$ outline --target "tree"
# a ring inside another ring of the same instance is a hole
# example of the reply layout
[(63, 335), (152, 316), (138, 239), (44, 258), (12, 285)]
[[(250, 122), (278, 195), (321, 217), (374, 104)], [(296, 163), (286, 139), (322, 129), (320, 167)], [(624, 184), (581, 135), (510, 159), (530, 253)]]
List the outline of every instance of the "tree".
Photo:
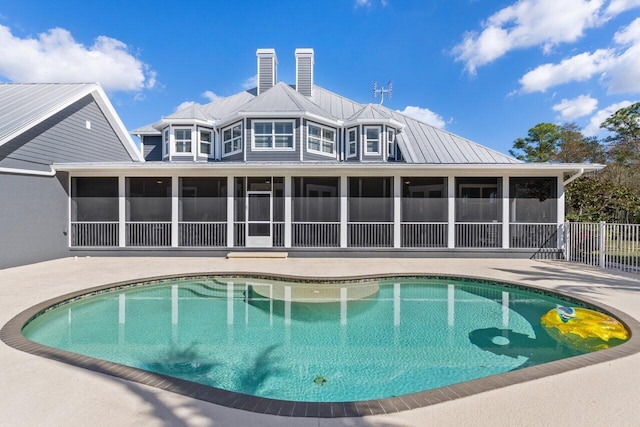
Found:
[(559, 127), (560, 137), (559, 148), (554, 160), (563, 163), (605, 163), (606, 158), (604, 149), (596, 137), (585, 137), (582, 133), (581, 128), (574, 123), (565, 123)]
[(569, 184), (566, 189), (567, 220), (576, 221), (596, 222), (603, 221), (609, 222), (636, 223), (640, 222), (640, 197), (635, 189), (625, 186), (615, 184), (601, 175), (595, 175), (580, 178)]
[(515, 150), (510, 150), (509, 153), (518, 159), (528, 162), (547, 162), (555, 159), (558, 149), (558, 144), (560, 140), (560, 129), (558, 125), (547, 123), (540, 123), (529, 129), (527, 138), (519, 138), (515, 140), (513, 146)]
[(640, 190), (640, 101), (629, 106), (618, 110), (603, 122), (600, 127), (609, 131), (612, 134), (604, 140), (608, 143), (607, 152), (610, 162), (606, 172), (611, 179), (618, 184), (630, 186)]

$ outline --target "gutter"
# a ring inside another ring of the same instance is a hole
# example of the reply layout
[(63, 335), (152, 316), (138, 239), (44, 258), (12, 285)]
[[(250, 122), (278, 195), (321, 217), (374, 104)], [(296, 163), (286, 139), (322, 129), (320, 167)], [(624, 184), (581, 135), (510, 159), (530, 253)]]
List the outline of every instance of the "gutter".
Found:
[(55, 176), (57, 172), (54, 168), (50, 166), (51, 171), (37, 171), (22, 169), (8, 168), (0, 167), (0, 173), (29, 175), (51, 177)]
[(571, 176), (564, 181), (563, 184), (565, 186), (572, 182), (583, 175), (584, 173), (584, 168), (580, 168), (577, 173)]

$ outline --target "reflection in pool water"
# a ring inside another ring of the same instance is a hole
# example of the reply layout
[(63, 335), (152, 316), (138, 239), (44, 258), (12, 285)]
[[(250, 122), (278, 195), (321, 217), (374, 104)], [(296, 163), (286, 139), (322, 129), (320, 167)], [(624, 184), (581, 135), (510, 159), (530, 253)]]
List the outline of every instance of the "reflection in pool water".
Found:
[(518, 289), (449, 278), (387, 279), (357, 283), (305, 284), (251, 278), (199, 277), (105, 293), (52, 309), (28, 324), (23, 331), (26, 337), (45, 345), (237, 392), (278, 399), (302, 401), (352, 401), (382, 398), (406, 394), (486, 376), (576, 355), (582, 353), (554, 341), (540, 324), (541, 315), (564, 301)]

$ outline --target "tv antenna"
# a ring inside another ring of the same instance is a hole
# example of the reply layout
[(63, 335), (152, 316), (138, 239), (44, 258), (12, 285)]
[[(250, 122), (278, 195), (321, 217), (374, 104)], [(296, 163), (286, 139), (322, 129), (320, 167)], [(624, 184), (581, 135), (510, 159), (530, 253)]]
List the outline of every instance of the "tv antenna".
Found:
[(376, 99), (379, 93), (381, 97), (380, 105), (382, 105), (384, 101), (385, 94), (387, 94), (387, 98), (390, 100), (392, 97), (393, 90), (393, 86), (392, 81), (389, 81), (386, 90), (382, 85), (379, 89), (378, 86), (378, 82), (374, 82), (373, 85), (373, 98)]

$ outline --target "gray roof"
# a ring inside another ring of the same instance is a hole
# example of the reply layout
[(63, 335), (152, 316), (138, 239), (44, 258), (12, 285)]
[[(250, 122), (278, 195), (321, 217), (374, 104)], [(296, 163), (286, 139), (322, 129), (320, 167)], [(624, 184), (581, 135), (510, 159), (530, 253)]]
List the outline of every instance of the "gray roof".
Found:
[(280, 82), (252, 100), (239, 109), (239, 112), (254, 112), (303, 113), (307, 112), (324, 118), (330, 120), (335, 121), (336, 117), (332, 116), (313, 102), (286, 84)]
[[(289, 85), (279, 82), (272, 88), (256, 97), (256, 90), (244, 91), (232, 96), (220, 99), (208, 104), (191, 106), (166, 117), (170, 119), (209, 120), (227, 119), (235, 114), (266, 113), (270, 112), (299, 114), (309, 113), (333, 122), (339, 121), (348, 122), (379, 120), (386, 122), (393, 120), (405, 126), (396, 138), (406, 163), (419, 164), (517, 164), (522, 162), (512, 157), (481, 145), (467, 139), (433, 126), (381, 105), (373, 104), (361, 104), (314, 85), (313, 96), (309, 98), (302, 95)], [(160, 134), (158, 127), (161, 122), (135, 129), (132, 133), (154, 133), (146, 131), (155, 129), (155, 134)]]
[(0, 145), (14, 134), (28, 128), (88, 94), (98, 86), (94, 83), (66, 84), (32, 84), (0, 83)]

